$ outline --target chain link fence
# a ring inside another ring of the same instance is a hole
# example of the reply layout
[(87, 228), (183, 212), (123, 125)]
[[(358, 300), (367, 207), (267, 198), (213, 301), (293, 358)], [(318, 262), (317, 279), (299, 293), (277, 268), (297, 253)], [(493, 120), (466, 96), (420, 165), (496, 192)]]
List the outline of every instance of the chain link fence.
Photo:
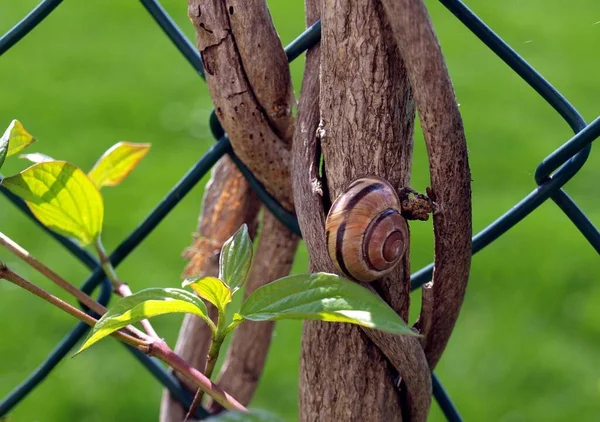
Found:
[[(586, 215), (562, 188), (584, 165), (590, 153), (592, 143), (600, 134), (600, 117), (588, 125), (579, 112), (543, 77), (459, 0), (439, 0), (443, 5), (540, 95), (572, 129), (575, 135), (543, 160), (533, 173), (538, 187), (495, 221), (473, 237), (473, 253), (476, 253), (497, 239), (521, 221), (549, 198), (564, 212), (593, 248), (600, 254), (600, 233)], [(137, 228), (124, 239), (109, 257), (113, 265), (118, 266), (157, 226), (225, 153), (230, 156), (268, 209), (296, 234), (301, 235), (296, 217), (284, 209), (267, 193), (262, 185), (233, 153), (229, 140), (220, 125), (213, 110), (210, 119), (210, 127), (216, 140), (214, 146), (189, 170)], [(0, 417), (4, 416), (46, 378), (56, 366), (85, 335), (89, 327), (80, 322), (58, 344), (43, 363), (25, 380), (0, 402)], [(106, 306), (111, 298), (112, 288), (97, 260), (85, 250), (70, 240), (52, 232), (36, 221), (22, 200), (0, 187), (2, 194), (90, 269), (91, 274), (80, 288), (89, 295), (98, 289), (98, 301)], [(200, 76), (205, 78), (200, 54), (156, 0), (139, 0), (142, 5)], [(20, 22), (0, 38), (0, 56), (21, 40), (61, 4), (63, 0), (44, 0)], [(129, 352), (186, 407), (190, 405), (193, 397), (170, 372), (166, 371), (155, 359), (144, 355), (134, 348), (125, 345)], [(321, 25), (317, 22), (302, 33), (285, 49), (288, 58), (291, 62), (320, 40)], [(461, 416), (437, 377), (433, 373), (433, 395), (448, 421), (462, 421)], [(432, 263), (411, 275), (412, 290), (417, 289), (431, 279), (433, 268)], [(195, 416), (202, 418), (208, 415), (201, 407)]]

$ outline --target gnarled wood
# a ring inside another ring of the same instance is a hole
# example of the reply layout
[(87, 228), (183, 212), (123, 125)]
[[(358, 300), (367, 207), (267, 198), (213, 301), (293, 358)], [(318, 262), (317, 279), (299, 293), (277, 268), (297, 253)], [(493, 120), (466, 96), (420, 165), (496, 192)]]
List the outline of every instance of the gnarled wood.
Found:
[[(273, 37), (276, 31), (266, 4), (264, 0), (227, 0), (226, 5), (235, 42), (246, 77), (256, 99), (274, 130), (283, 142), (291, 144), (293, 132), (292, 104), (294, 99), (288, 63), (283, 47), (278, 37)], [(268, 62), (269, 66), (257, 65)]]
[[(201, 214), (194, 244), (184, 252), (184, 256), (189, 262), (182, 277), (203, 276), (217, 276), (220, 249), (225, 241), (244, 223), (248, 224), (251, 232), (255, 231), (257, 214), (260, 207), (260, 202), (229, 157), (222, 157), (213, 169), (211, 179), (206, 187)], [(186, 315), (178, 338), (175, 352), (193, 366), (202, 371), (204, 370), (211, 334), (205, 322), (192, 315)], [(161, 422), (181, 422), (186, 414), (183, 408), (165, 389), (162, 399), (160, 418)], [(181, 380), (192, 391), (194, 391), (185, 379)]]
[[(274, 322), (258, 322), (246, 321), (236, 329), (225, 360), (217, 381), (218, 385), (245, 405), (249, 403), (255, 391), (263, 369), (270, 344)], [(269, 212), (264, 214), (260, 232), (260, 237), (250, 275), (245, 288), (245, 297), (263, 285), (289, 274), (297, 249), (299, 238), (293, 234)], [(213, 401), (209, 408), (212, 414), (223, 410), (218, 402)]]
[[(317, 138), (317, 130), (320, 119), (319, 99), (320, 81), (320, 62), (321, 54), (320, 43), (307, 51), (301, 91), (298, 108), (298, 115), (292, 148), (293, 160), (292, 159), (293, 191), (297, 216), (303, 237), (308, 247), (311, 271), (315, 268), (326, 269), (330, 272), (336, 272), (327, 253), (327, 247), (324, 229), (326, 216), (323, 207), (323, 182), (319, 174), (320, 145)], [(320, 18), (321, 0), (305, 0), (306, 18), (307, 27), (312, 25)]]
[[(274, 52), (282, 45), (272, 25), (266, 25), (258, 19), (251, 18), (251, 14), (257, 14), (263, 20), (267, 18), (263, 8), (252, 9), (240, 2), (234, 8), (233, 18), (235, 22), (243, 22), (254, 25), (246, 27), (239, 23), (232, 24), (225, 0), (189, 0), (188, 14), (195, 27), (198, 45), (205, 67), (207, 84), (221, 124), (229, 136), (235, 152), (274, 197), (288, 210), (293, 210), (290, 170), (289, 166), (291, 162), (289, 143), (283, 140), (277, 133), (290, 133), (293, 128), (274, 127), (270, 123), (274, 117), (266, 112), (255, 93), (261, 92), (260, 98), (263, 103), (276, 104), (288, 95), (290, 91), (276, 93), (262, 85), (251, 85), (264, 82), (265, 78), (255, 77), (253, 81), (249, 80), (248, 76), (258, 73), (249, 69), (266, 69), (270, 72), (280, 72), (278, 78), (289, 78), (289, 70), (285, 56)], [(243, 62), (238, 44), (249, 46), (257, 43), (268, 47), (260, 54), (245, 54)], [(248, 18), (243, 19), (238, 15), (246, 13)], [(264, 96), (269, 93), (273, 94), (270, 100)], [(253, 41), (241, 41), (252, 37)]]
[[(471, 257), (471, 182), (466, 143), (462, 121), (444, 59), (425, 6), (422, 0), (382, 0), (408, 71), (409, 78), (414, 89), (414, 94), (429, 155), (431, 187), (438, 206), (433, 218), (435, 239), (435, 254), (433, 284), (433, 304), (422, 309), (423, 314), (421, 319), (427, 321), (428, 328), (425, 351), (430, 367), (435, 367), (449, 339), (458, 316), (466, 289), (469, 274)], [(430, 300), (426, 295), (423, 300)], [(430, 294), (425, 290), (424, 295)]]
[[(414, 111), (405, 72), (381, 9), (375, 2), (346, 2), (324, 1), (320, 103), (323, 122), (318, 131), (324, 155), (328, 186), (333, 200), (355, 177), (371, 174), (383, 176), (396, 186), (407, 186), (409, 179)], [(304, 329), (301, 369), (301, 390), (300, 405), (302, 421), (325, 420), (402, 420), (401, 399), (405, 397), (406, 413), (413, 421), (425, 420), (430, 405), (431, 381), (426, 359), (417, 339), (390, 335), (373, 330), (363, 330), (351, 325), (307, 322)], [(312, 271), (335, 271), (328, 257), (323, 229), (324, 213), (318, 176), (318, 140), (314, 135), (319, 115), (315, 105), (319, 93), (317, 73), (320, 54), (314, 49), (308, 53), (299, 109), (299, 116), (293, 148), (294, 158), (294, 189), (297, 213), (302, 231), (310, 253)], [(408, 255), (393, 275), (376, 286), (378, 290), (406, 320), (408, 309)], [(380, 351), (385, 352), (395, 367), (399, 368), (406, 387), (402, 398), (393, 383), (393, 369)], [(317, 2), (309, 0), (307, 6), (308, 25), (316, 18)]]
[[(289, 164), (293, 121), (291, 114), (291, 106), (293, 99), (289, 69), (286, 57), (270, 17), (264, 0), (188, 0), (188, 14), (195, 28), (198, 46), (203, 59), (208, 87), (219, 119), (230, 139), (235, 152), (280, 203), (289, 210), (293, 210)], [(240, 333), (260, 335), (264, 340), (260, 351), (243, 357), (239, 343), (234, 340), (232, 352), (233, 362), (223, 374), (223, 382), (236, 377), (234, 370), (239, 369), (238, 362), (252, 360), (254, 374), (260, 373), (266, 354), (272, 326), (265, 323), (256, 332), (257, 326), (240, 327)], [(289, 263), (285, 256), (293, 256), (297, 243), (294, 234), (279, 226), (272, 233), (278, 232), (279, 240), (287, 245), (279, 251), (283, 259), (269, 269), (273, 276), (280, 277), (289, 272)], [(188, 338), (183, 338), (196, 324), (193, 319), (186, 319), (180, 338), (181, 347), (198, 356), (204, 363), (209, 337), (205, 334), (200, 338), (194, 335)], [(250, 397), (256, 385), (241, 382), (234, 387)], [(256, 255), (256, 263), (263, 268), (271, 257)], [(273, 222), (271, 215), (265, 218), (268, 233)], [(222, 223), (217, 219), (211, 223), (218, 225)]]

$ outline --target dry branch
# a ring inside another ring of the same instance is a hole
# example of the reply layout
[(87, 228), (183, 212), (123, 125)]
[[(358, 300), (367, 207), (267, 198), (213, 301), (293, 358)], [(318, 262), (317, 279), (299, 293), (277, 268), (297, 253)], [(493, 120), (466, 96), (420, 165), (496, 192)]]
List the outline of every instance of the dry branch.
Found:
[[(193, 246), (187, 249), (184, 256), (189, 262), (184, 272), (184, 277), (201, 276), (217, 276), (220, 247), (244, 223), (248, 224), (253, 232), (260, 203), (229, 157), (223, 157), (213, 169), (211, 180), (207, 185), (197, 232), (197, 236)], [(186, 314), (175, 350), (177, 354), (196, 368), (204, 370), (211, 334), (210, 330), (206, 324), (196, 316)], [(183, 408), (165, 389), (162, 400), (160, 420), (164, 422), (181, 422), (186, 414)], [(189, 390), (194, 391), (188, 383)]]
[[(189, 0), (188, 14), (196, 31), (198, 46), (203, 59), (209, 90), (221, 124), (229, 136), (235, 152), (278, 201), (289, 210), (293, 210), (290, 174), (290, 139), (293, 132), (293, 121), (291, 114), (293, 96), (287, 60), (264, 1)], [(180, 334), (180, 346), (196, 356), (196, 361), (204, 363), (209, 339), (208, 333), (204, 332), (199, 338), (191, 333), (198, 331), (196, 320), (186, 318)], [(284, 275), (289, 271), (289, 263), (284, 260), (276, 267), (272, 268), (273, 273)], [(265, 358), (257, 354), (242, 359), (256, 358), (254, 371), (260, 372)], [(175, 414), (164, 405), (162, 421), (171, 421)], [(284, 241), (294, 237), (287, 229), (276, 230)], [(284, 252), (293, 256), (297, 240), (287, 244)], [(223, 381), (233, 376), (233, 366), (223, 374)], [(240, 386), (251, 396), (254, 385)], [(271, 327), (267, 324), (262, 335), (269, 338)], [(212, 224), (222, 224), (221, 217), (215, 214)], [(236, 360), (241, 357), (237, 346), (232, 352)], [(257, 256), (259, 263), (270, 258)], [(200, 263), (200, 269), (211, 263)], [(213, 247), (221, 248), (218, 242)], [(209, 204), (208, 197), (204, 204)]]
[[(308, 52), (293, 149), (294, 163), (293, 168), (296, 209), (302, 230), (310, 253), (311, 271), (334, 271), (325, 246), (323, 201), (320, 187), (328, 187), (333, 199), (352, 180), (360, 175), (377, 174), (386, 178), (397, 186), (407, 186), (409, 181), (414, 109), (407, 80), (389, 28), (378, 5), (374, 2), (356, 3), (326, 1), (324, 5), (320, 105), (323, 123), (319, 131), (321, 146), (314, 134), (319, 120), (319, 53), (317, 48)], [(430, 405), (431, 381), (424, 353), (416, 339), (389, 335), (348, 325), (309, 322), (305, 324), (302, 355), (300, 408), (302, 421), (323, 420), (401, 420), (401, 401), (393, 382), (393, 370), (379, 349), (399, 371), (406, 386), (404, 394), (406, 413), (414, 421), (425, 420)], [(408, 309), (408, 256), (403, 265), (377, 289), (406, 320)], [(318, 177), (319, 147), (323, 149), (328, 185), (322, 185)], [(309, 25), (318, 17), (318, 1), (308, 0), (306, 6)]]
[[(293, 210), (292, 189), (290, 174), (291, 157), (290, 152), (294, 123), (291, 113), (293, 98), (291, 79), (287, 59), (264, 0), (224, 0), (200, 1), (190, 0), (188, 12), (196, 30), (198, 46), (206, 68), (207, 82), (220, 122), (230, 138), (234, 151), (280, 203), (289, 210)], [(250, 399), (256, 387), (268, 349), (273, 326), (269, 323), (256, 324), (247, 322), (236, 332), (220, 381), (244, 400)], [(265, 215), (261, 238), (248, 288), (253, 289), (260, 285), (288, 274), (299, 239), (269, 215)]]
[(433, 302), (430, 307), (423, 307), (423, 318), (430, 325), (425, 342), (425, 352), (431, 369), (435, 367), (449, 339), (458, 316), (466, 290), (471, 260), (471, 182), (463, 124), (443, 56), (426, 8), (422, 0), (382, 0), (408, 71), (429, 155), (432, 192), (435, 196), (438, 208), (433, 217), (435, 240), (435, 255), (433, 285)]
[[(291, 119), (288, 119), (289, 128), (281, 128), (281, 118), (272, 125), (273, 115), (265, 110), (262, 104), (278, 104), (290, 95), (289, 86), (284, 86), (285, 92), (275, 92), (264, 82), (270, 78), (256, 77), (257, 69), (267, 69), (269, 76), (289, 80), (290, 76), (287, 61), (281, 50), (281, 43), (272, 24), (264, 21), (269, 18), (264, 1), (236, 2), (231, 17), (226, 0), (189, 0), (188, 14), (196, 30), (197, 42), (205, 67), (207, 84), (221, 124), (229, 136), (235, 152), (274, 197), (288, 210), (293, 210), (290, 170), (290, 144), (278, 133), (292, 133)], [(260, 54), (249, 54), (247, 47), (260, 44), (265, 47)], [(243, 21), (252, 26), (242, 26)], [(246, 52), (242, 58), (240, 51)], [(272, 98), (265, 98), (268, 93)]]
[[(229, 19), (237, 48), (249, 86), (268, 121), (282, 141), (291, 144), (293, 132), (292, 104), (294, 100), (288, 62), (282, 45), (276, 33), (269, 11), (264, 0), (227, 0), (226, 4), (229, 15)], [(269, 63), (271, 66), (261, 66), (260, 63)]]

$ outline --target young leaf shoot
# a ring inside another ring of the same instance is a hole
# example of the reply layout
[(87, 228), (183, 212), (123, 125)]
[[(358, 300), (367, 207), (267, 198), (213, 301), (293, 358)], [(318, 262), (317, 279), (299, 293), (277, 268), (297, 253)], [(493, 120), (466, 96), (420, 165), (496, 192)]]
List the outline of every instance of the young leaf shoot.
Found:
[(34, 142), (35, 142), (35, 138), (27, 132), (21, 123), (17, 120), (13, 120), (0, 139), (0, 168), (4, 162), (5, 158), (9, 157), (16, 154)]
[(224, 314), (226, 305), (231, 302), (232, 298), (230, 289), (219, 279), (214, 277), (206, 277), (202, 278), (197, 278), (187, 279), (183, 282), (182, 287), (190, 286), (195, 291), (197, 295), (211, 303), (218, 309), (220, 314)]
[(243, 224), (233, 236), (224, 243), (221, 251), (219, 277), (231, 290), (232, 296), (241, 288), (245, 282), (251, 266), (253, 254), (253, 246), (252, 241), (249, 235), (247, 225)]
[(150, 147), (150, 144), (142, 144), (126, 142), (119, 142), (112, 147), (103, 154), (91, 170), (88, 175), (98, 188), (106, 186), (115, 186), (122, 182), (133, 170), (144, 156), (146, 155)]

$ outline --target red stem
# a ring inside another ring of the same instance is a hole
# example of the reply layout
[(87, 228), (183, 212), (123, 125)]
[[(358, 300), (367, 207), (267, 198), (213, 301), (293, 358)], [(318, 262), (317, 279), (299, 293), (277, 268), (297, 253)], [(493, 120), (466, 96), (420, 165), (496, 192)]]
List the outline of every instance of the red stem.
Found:
[(158, 341), (150, 344), (150, 348), (148, 354), (162, 360), (182, 375), (188, 378), (202, 390), (208, 394), (216, 401), (228, 410), (235, 410), (243, 412), (248, 412), (248, 410), (234, 398), (215, 384), (201, 372), (190, 365), (178, 355), (170, 349), (166, 343), (162, 341)]
[[(168, 346), (164, 341), (158, 340), (148, 343), (119, 331), (111, 335), (130, 345), (136, 347), (145, 354), (155, 357), (163, 361), (180, 374), (188, 378), (200, 389), (208, 394), (217, 402), (227, 409), (248, 412), (248, 410), (234, 398), (215, 384), (201, 372), (190, 365), (173, 351)], [(66, 302), (24, 279), (0, 262), (0, 279), (5, 279), (30, 292), (67, 313), (93, 327), (97, 320)]]

